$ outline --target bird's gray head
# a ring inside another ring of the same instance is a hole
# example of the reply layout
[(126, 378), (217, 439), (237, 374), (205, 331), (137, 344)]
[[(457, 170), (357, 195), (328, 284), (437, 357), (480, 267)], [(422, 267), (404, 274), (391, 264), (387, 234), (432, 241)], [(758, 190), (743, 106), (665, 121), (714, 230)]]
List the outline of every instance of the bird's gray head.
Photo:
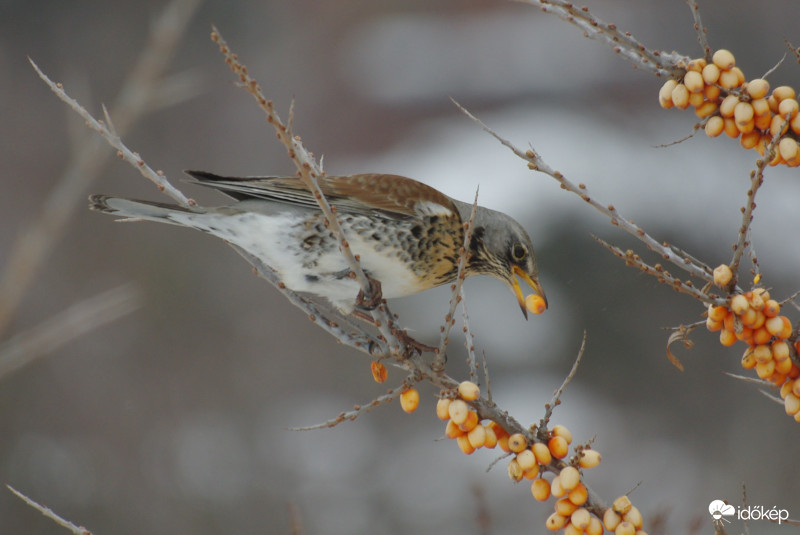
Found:
[[(545, 295), (538, 280), (538, 270), (532, 242), (524, 229), (517, 221), (503, 213), (478, 206), (474, 222), (470, 249), (471, 257), (466, 270), (469, 275), (477, 274), (490, 275), (503, 281), (514, 292), (523, 314), (527, 317), (524, 297), (517, 276), (524, 281), (547, 303)], [(465, 205), (466, 215), (462, 206), (458, 206), (464, 221), (468, 221), (472, 206)]]

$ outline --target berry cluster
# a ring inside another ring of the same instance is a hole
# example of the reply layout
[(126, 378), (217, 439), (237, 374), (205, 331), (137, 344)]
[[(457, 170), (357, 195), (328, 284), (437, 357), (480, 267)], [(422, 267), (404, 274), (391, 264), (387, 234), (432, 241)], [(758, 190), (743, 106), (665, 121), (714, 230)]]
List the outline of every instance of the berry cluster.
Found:
[[(761, 287), (754, 290), (732, 296), (726, 306), (709, 306), (707, 316), (706, 327), (713, 332), (720, 331), (720, 342), (726, 346), (731, 346), (740, 340), (748, 346), (742, 357), (742, 366), (746, 369), (754, 369), (761, 379), (768, 381), (781, 388), (781, 396), (784, 400), (786, 412), (800, 422), (800, 378), (800, 368), (792, 360), (790, 340), (793, 334), (793, 329), (789, 318), (780, 314), (781, 305), (770, 297), (769, 292)], [(714, 270), (714, 282), (723, 288), (729, 284), (732, 276), (730, 268), (726, 265), (721, 265)], [(794, 343), (794, 352), (800, 351), (800, 339)]]
[(662, 107), (685, 109), (692, 106), (697, 116), (705, 121), (705, 132), (710, 137), (717, 137), (723, 133), (732, 138), (739, 138), (741, 146), (747, 149), (755, 149), (763, 156), (774, 137), (780, 138), (770, 165), (784, 164), (793, 167), (800, 165), (800, 123), (799, 106), (794, 88), (787, 86), (776, 87), (770, 94), (770, 83), (760, 78), (747, 81), (741, 69), (736, 66), (733, 54), (727, 50), (721, 49), (714, 52), (710, 63), (704, 58), (691, 60), (686, 67), (686, 73), (681, 81), (670, 79), (660, 89), (659, 102)]

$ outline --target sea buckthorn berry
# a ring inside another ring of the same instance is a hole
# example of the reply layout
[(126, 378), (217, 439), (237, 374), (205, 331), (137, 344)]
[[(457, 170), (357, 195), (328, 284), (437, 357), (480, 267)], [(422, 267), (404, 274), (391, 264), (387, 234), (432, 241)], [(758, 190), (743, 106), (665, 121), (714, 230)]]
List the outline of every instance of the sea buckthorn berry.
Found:
[(386, 381), (388, 376), (387, 370), (384, 364), (378, 361), (373, 361), (370, 366), (372, 375), (374, 380), (378, 383), (382, 383)]
[(713, 54), (712, 59), (713, 63), (722, 70), (727, 70), (732, 69), (735, 65), (735, 59), (732, 53), (725, 49), (719, 49)]
[(784, 339), (788, 339), (792, 334), (793, 330), (792, 325), (788, 317), (784, 316), (777, 316), (782, 319), (783, 325), (783, 329), (778, 335), (779, 338)]
[(451, 400), (448, 398), (441, 398), (437, 401), (436, 408), (436, 414), (439, 419), (444, 421), (449, 420), (450, 416), (448, 410)]
[(744, 369), (754, 369), (757, 363), (753, 355), (753, 347), (748, 347), (743, 355), (741, 360), (741, 364)]
[(672, 92), (679, 82), (673, 79), (668, 79), (662, 86), (659, 92), (659, 103), (661, 107), (667, 109), (673, 107), (672, 96)]
[(775, 373), (784, 376), (778, 384), (782, 384), (786, 380), (785, 376), (791, 371), (793, 364), (788, 357), (781, 360), (775, 359)]
[(731, 138), (736, 138), (741, 134), (737, 127), (735, 121), (732, 117), (724, 117), (724, 131), (727, 136)]
[(793, 415), (800, 411), (800, 397), (795, 396), (793, 393), (789, 393), (784, 400), (785, 409), (786, 415)]
[(562, 488), (560, 476), (555, 476), (551, 482), (551, 495), (556, 498), (560, 498), (566, 495), (566, 490)]
[(743, 133), (747, 132), (741, 128), (753, 120), (754, 112), (752, 105), (748, 102), (738, 102), (734, 108), (734, 117), (737, 125)]
[[(725, 264), (721, 264), (713, 270), (713, 276), (714, 282), (718, 287), (723, 287), (730, 283), (733, 275), (731, 270), (729, 266)], [(725, 308), (723, 307), (715, 307), (718, 308)]]
[(796, 380), (792, 383), (792, 388), (791, 392), (800, 399), (800, 381)]
[(572, 514), (570, 518), (571, 523), (582, 532), (584, 530), (588, 527), (591, 516), (588, 510), (582, 507), (575, 510)]
[(571, 466), (567, 466), (561, 470), (559, 475), (561, 480), (562, 487), (568, 492), (574, 489), (580, 482), (580, 473), (575, 467)]
[(562, 437), (558, 436), (554, 436), (549, 439), (548, 444), (548, 448), (553, 457), (560, 459), (566, 457), (568, 450), (568, 444), (566, 440)]
[[(696, 108), (695, 113), (698, 118), (704, 118), (709, 116), (713, 114), (717, 111), (719, 105), (715, 102), (711, 101), (705, 101), (700, 103)], [(722, 118), (716, 117), (720, 119)], [(721, 127), (720, 130), (721, 133)]]
[(467, 435), (461, 435), (456, 438), (458, 445), (462, 452), (468, 455), (472, 454), (476, 449), (470, 442)]
[(770, 347), (766, 345), (758, 345), (752, 348), (753, 357), (757, 363), (763, 363), (772, 360), (772, 352)]
[(584, 532), (588, 535), (603, 535), (603, 526), (601, 521), (597, 517), (591, 516), (589, 525)]
[(797, 159), (798, 153), (798, 146), (797, 142), (793, 139), (789, 137), (785, 137), (779, 142), (778, 149), (781, 156), (786, 162), (793, 162)]
[(720, 343), (724, 346), (728, 347), (733, 345), (737, 342), (737, 337), (733, 331), (726, 330), (722, 330), (720, 333)]
[(704, 95), (707, 100), (714, 101), (719, 101), (720, 96), (721, 94), (721, 90), (718, 86), (714, 85), (706, 85), (704, 91)]
[(480, 396), (480, 390), (478, 386), (474, 383), (470, 381), (464, 381), (458, 385), (458, 393), (461, 398), (467, 401), (472, 401), (477, 400)]
[(564, 527), (563, 531), (563, 535), (583, 535), (584, 531), (580, 529), (570, 522), (568, 522)]
[(485, 439), (484, 447), (489, 448), (487, 449), (492, 449), (496, 447), (498, 442), (498, 439), (495, 432), (493, 428), (489, 426), (483, 426), (486, 438)]
[(579, 506), (585, 504), (588, 499), (588, 490), (583, 483), (579, 483), (573, 490), (569, 491), (567, 496), (570, 501), (574, 504)]
[(540, 296), (536, 294), (531, 294), (526, 297), (525, 302), (526, 309), (533, 314), (540, 314), (546, 310), (547, 306), (545, 300)]
[(451, 420), (449, 420), (446, 425), (445, 434), (447, 438), (454, 439), (460, 436), (466, 434)]
[(692, 72), (701, 72), (707, 64), (706, 58), (696, 58), (690, 60), (687, 65), (686, 70)]
[(546, 529), (553, 531), (557, 531), (561, 529), (565, 525), (567, 521), (567, 517), (560, 515), (556, 513), (552, 513), (546, 521)]
[(724, 131), (724, 119), (718, 116), (714, 116), (709, 118), (704, 128), (705, 132), (707, 136), (712, 138), (717, 137)]
[(689, 105), (689, 98), (690, 94), (688, 90), (685, 85), (681, 84), (677, 84), (672, 91), (671, 95), (671, 99), (675, 107), (682, 109), (686, 109)]
[(591, 449), (585, 449), (580, 453), (579, 464), (580, 468), (589, 469), (595, 467), (599, 465), (602, 459), (601, 455), (598, 451)]
[(631, 523), (637, 530), (641, 529), (643, 522), (643, 518), (641, 512), (635, 506), (631, 506), (629, 511), (623, 515), (623, 520)]
[(561, 515), (565, 516), (569, 516), (579, 508), (574, 504), (567, 498), (563, 498), (558, 500), (555, 504), (555, 512)]
[(410, 413), (414, 412), (417, 408), (419, 404), (419, 392), (413, 388), (409, 388), (401, 393), (400, 398), (400, 403), (403, 411)]
[(775, 369), (775, 360), (770, 360), (763, 363), (757, 363), (755, 367), (756, 372), (760, 379), (767, 379), (774, 373)]
[(754, 99), (750, 102), (753, 108), (755, 116), (768, 116), (771, 120), (771, 112), (768, 104), (766, 98), (760, 98), (758, 99)]
[(793, 392), (793, 387), (796, 381), (790, 380), (786, 380), (780, 388), (780, 398), (785, 399), (788, 394)]
[(757, 310), (761, 310), (764, 308), (766, 300), (770, 299), (769, 298), (769, 294), (761, 288), (757, 288), (751, 292), (746, 292), (745, 295), (749, 302), (751, 307)]
[(740, 76), (736, 71), (732, 70), (727, 71), (723, 70), (720, 75), (718, 82), (719, 85), (726, 89), (732, 89), (740, 86), (742, 82)]
[(761, 78), (750, 80), (747, 84), (747, 92), (752, 99), (762, 99), (767, 96), (770, 87), (769, 82)]
[(724, 324), (720, 321), (714, 320), (713, 319), (709, 317), (706, 321), (706, 325), (707, 329), (711, 332), (715, 332), (721, 330)]
[[(755, 128), (761, 131), (765, 131), (769, 129), (773, 117), (771, 113), (768, 113), (759, 115), (757, 113), (754, 118), (754, 124)], [(761, 153), (762, 149), (761, 147), (757, 147), (756, 151), (757, 149)], [(768, 144), (764, 142), (763, 146), (765, 149)], [(764, 137), (762, 134), (762, 140)]]
[(800, 134), (800, 114), (797, 114), (790, 122), (790, 127), (795, 134)]
[(796, 96), (795, 90), (792, 87), (783, 85), (785, 86), (779, 86), (773, 89), (772, 95), (779, 103), (786, 99), (794, 99)]
[(460, 399), (453, 399), (449, 405), (448, 410), (449, 415), (454, 424), (458, 425), (463, 423), (467, 420), (469, 412), (471, 412), (466, 402)]
[(615, 535), (636, 535), (636, 529), (630, 522), (624, 521), (618, 525), (614, 531)]
[(799, 107), (798, 101), (793, 98), (788, 98), (784, 100), (781, 100), (778, 107), (778, 114), (784, 118), (788, 116), (790, 119), (797, 115)]
[(526, 437), (520, 433), (516, 433), (509, 436), (508, 445), (511, 451), (515, 453), (519, 453), (527, 448), (528, 444)]
[(733, 117), (735, 108), (740, 101), (738, 96), (732, 94), (725, 97), (720, 104), (719, 110), (722, 117)]
[(742, 315), (750, 306), (746, 297), (741, 294), (736, 294), (731, 300), (731, 310), (737, 315)]
[(517, 482), (521, 480), (523, 476), (523, 471), (516, 459), (512, 459), (508, 465), (508, 473), (509, 477), (512, 481)]
[(517, 454), (516, 459), (523, 471), (528, 471), (537, 466), (536, 458), (533, 453), (530, 449), (525, 449)]
[(707, 85), (712, 86), (718, 81), (720, 74), (720, 69), (716, 64), (710, 63), (703, 68), (701, 73), (703, 80)]
[(713, 319), (716, 321), (722, 321), (726, 317), (729, 312), (728, 308), (724, 306), (718, 306), (710, 305), (708, 309), (708, 317)]
[(460, 429), (465, 432), (468, 432), (475, 428), (478, 424), (479, 420), (476, 412), (469, 409), (466, 420), (460, 424), (457, 424)]
[(739, 317), (741, 321), (743, 326), (751, 328), (754, 326), (759, 317), (759, 312), (752, 308), (748, 308), (746, 312)]
[(772, 336), (767, 330), (764, 326), (758, 328), (753, 330), (753, 342), (756, 344), (768, 344)]
[(532, 482), (531, 487), (531, 491), (534, 498), (538, 501), (546, 501), (550, 496), (550, 483), (546, 479), (542, 478), (537, 478)]
[(484, 446), (486, 442), (486, 432), (485, 427), (481, 425), (478, 425), (467, 433), (467, 437), (471, 445), (475, 448), (480, 448)]
[(607, 508), (603, 515), (603, 524), (606, 530), (610, 531), (614, 531), (621, 521), (621, 516), (617, 513), (611, 508)]
[(764, 324), (765, 327), (770, 334), (776, 336), (782, 332), (783, 328), (783, 321), (779, 315), (775, 317), (767, 318)]
[(689, 105), (694, 108), (697, 108), (703, 104), (704, 100), (704, 95), (701, 91), (697, 93), (689, 93)]
[(550, 464), (552, 460), (552, 456), (546, 444), (541, 443), (537, 442), (530, 447), (536, 457), (537, 461), (540, 465), (546, 465)]
[(630, 510), (632, 506), (632, 502), (627, 495), (623, 495), (614, 500), (612, 506), (614, 511), (622, 515), (626, 514)]
[(777, 135), (781, 136), (785, 134), (789, 128), (789, 123), (786, 118), (779, 115), (776, 115), (772, 117), (769, 129), (769, 134), (773, 137)]
[(780, 311), (780, 304), (773, 299), (769, 299), (764, 302), (764, 307), (762, 310), (766, 317), (774, 317), (778, 315)]
[(689, 91), (691, 93), (701, 93), (703, 90), (705, 84), (704, 83), (703, 78), (700, 72), (690, 70), (686, 74), (683, 79), (683, 83)]
[(572, 434), (565, 426), (558, 424), (560, 425), (555, 425), (551, 431), (552, 436), (561, 436), (566, 440), (567, 444), (571, 444), (572, 440)]

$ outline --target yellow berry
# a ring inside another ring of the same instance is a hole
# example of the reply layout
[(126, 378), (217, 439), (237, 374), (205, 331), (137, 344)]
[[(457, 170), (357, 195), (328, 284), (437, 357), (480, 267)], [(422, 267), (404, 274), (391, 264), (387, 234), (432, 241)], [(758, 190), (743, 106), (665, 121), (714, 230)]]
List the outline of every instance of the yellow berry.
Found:
[(402, 408), (406, 413), (410, 413), (414, 412), (417, 408), (419, 404), (419, 392), (413, 388), (409, 388), (402, 392), (400, 396), (400, 403)]
[(552, 456), (546, 444), (541, 443), (537, 442), (530, 447), (536, 457), (537, 461), (540, 465), (549, 465), (552, 461)]
[(477, 425), (471, 430), (466, 434), (470, 444), (477, 449), (483, 447), (486, 443), (486, 436), (487, 436), (485, 427), (481, 425)]
[(704, 94), (701, 92), (697, 92), (695, 93), (689, 93), (689, 105), (692, 107), (697, 108), (701, 106), (704, 102)]
[(789, 86), (780, 86), (773, 89), (772, 96), (779, 103), (786, 99), (794, 99), (796, 96), (795, 90)]
[(770, 347), (766, 345), (756, 345), (752, 350), (753, 357), (757, 363), (764, 363), (772, 359), (772, 353)]
[(552, 513), (546, 521), (546, 529), (553, 531), (557, 531), (561, 529), (567, 522), (567, 518), (556, 513)]
[(724, 131), (727, 136), (734, 139), (740, 135), (740, 132), (737, 127), (735, 121), (732, 117), (725, 117), (724, 120)]
[(683, 83), (689, 91), (691, 93), (701, 93), (703, 90), (705, 84), (702, 76), (700, 72), (692, 71), (688, 71), (684, 77)]
[(448, 411), (451, 400), (448, 398), (441, 398), (437, 400), (436, 409), (436, 414), (439, 419), (444, 421), (449, 420), (450, 416)]
[(479, 420), (476, 412), (470, 409), (467, 414), (467, 418), (462, 423), (458, 424), (459, 429), (465, 432), (468, 432), (474, 429), (478, 424)]
[(612, 506), (614, 511), (622, 515), (626, 514), (630, 510), (632, 506), (632, 502), (627, 495), (623, 495), (614, 500)]
[(512, 459), (508, 465), (508, 473), (509, 477), (512, 481), (517, 482), (521, 480), (524, 472), (520, 466), (516, 459)]
[(783, 321), (780, 316), (777, 316), (766, 319), (764, 325), (767, 330), (771, 335), (776, 336), (782, 332), (783, 328)]
[(567, 440), (560, 436), (555, 436), (550, 438), (548, 442), (548, 448), (553, 457), (560, 459), (565, 457), (568, 453), (568, 445)]
[(707, 136), (713, 138), (719, 136), (723, 132), (724, 128), (724, 119), (718, 116), (714, 116), (709, 118), (704, 128)]
[(797, 159), (798, 155), (798, 143), (793, 139), (789, 137), (785, 137), (778, 143), (778, 149), (781, 156), (786, 162), (793, 162)]
[(775, 360), (770, 360), (764, 363), (757, 363), (755, 367), (756, 372), (760, 379), (767, 379), (774, 373), (775, 369)]
[(748, 347), (743, 355), (741, 360), (741, 364), (744, 369), (754, 369), (757, 363), (753, 355), (753, 347)]
[(785, 118), (788, 116), (790, 119), (797, 115), (799, 106), (798, 101), (793, 98), (786, 98), (788, 99), (781, 100), (778, 107), (778, 112), (781, 117)]
[(734, 108), (734, 118), (737, 125), (743, 133), (746, 131), (741, 128), (752, 120), (754, 116), (754, 111), (752, 105), (748, 102), (738, 102)]
[(563, 498), (558, 500), (555, 504), (555, 512), (561, 515), (565, 516), (569, 516), (579, 508), (574, 504), (567, 498)]
[(704, 91), (704, 95), (707, 100), (712, 101), (718, 101), (721, 94), (721, 90), (718, 86), (714, 85), (706, 85)]
[(492, 449), (496, 447), (498, 443), (498, 438), (494, 430), (491, 426), (484, 425), (485, 439), (484, 447), (489, 448), (487, 449)]
[(589, 525), (584, 532), (588, 535), (603, 535), (603, 526), (600, 520), (596, 517), (592, 515)]
[(607, 508), (603, 515), (603, 524), (606, 530), (610, 531), (614, 531), (616, 527), (620, 524), (621, 520), (621, 516), (617, 513), (611, 508)]
[(540, 296), (536, 294), (531, 294), (526, 297), (525, 302), (526, 309), (530, 312), (534, 314), (540, 314), (546, 310), (547, 306), (545, 300)]
[(720, 104), (719, 110), (722, 117), (733, 117), (735, 108), (740, 101), (738, 96), (732, 94), (725, 97)]
[(732, 272), (729, 266), (725, 264), (721, 264), (713, 270), (713, 278), (716, 285), (720, 287), (724, 287), (729, 284), (732, 279)]
[(560, 477), (556, 475), (553, 479), (551, 483), (551, 494), (553, 497), (560, 498), (566, 495), (566, 490), (562, 488)]
[(636, 535), (636, 529), (630, 522), (624, 521), (618, 525), (614, 531), (615, 535)]
[(516, 433), (509, 436), (508, 445), (511, 451), (515, 453), (519, 453), (527, 448), (528, 444), (526, 437), (520, 433)]
[(732, 89), (738, 87), (741, 83), (739, 74), (735, 71), (731, 69), (732, 70), (723, 70), (720, 75), (718, 82), (719, 85), (726, 89)]
[(707, 64), (706, 58), (696, 58), (689, 61), (687, 65), (686, 70), (692, 72), (701, 72)]
[(778, 340), (772, 343), (771, 349), (773, 357), (776, 361), (781, 361), (786, 360), (790, 358), (790, 349), (789, 345), (786, 341), (782, 340)]
[(707, 85), (712, 86), (718, 81), (720, 74), (720, 69), (716, 64), (710, 63), (703, 68), (701, 73), (703, 80)]
[(583, 483), (579, 483), (573, 490), (569, 491), (567, 496), (570, 501), (574, 504), (579, 506), (585, 504), (588, 499), (588, 489)]
[(766, 99), (761, 98), (759, 99), (754, 99), (750, 102), (753, 107), (754, 113), (757, 116), (765, 116), (771, 118), (771, 112), (768, 104)]
[(591, 516), (588, 510), (582, 507), (577, 509), (572, 514), (570, 518), (571, 523), (582, 532), (584, 530), (588, 527)]
[(467, 401), (472, 401), (477, 400), (480, 396), (480, 390), (478, 386), (474, 383), (470, 381), (464, 381), (458, 385), (458, 393), (461, 398)]
[(779, 115), (774, 115), (771, 120), (769, 131), (770, 136), (783, 135), (788, 131), (789, 127), (789, 122), (787, 122), (786, 118)]
[(641, 512), (635, 506), (631, 506), (629, 511), (623, 515), (623, 520), (631, 523), (637, 530), (641, 529), (643, 522), (643, 518)]
[(750, 304), (745, 296), (741, 294), (737, 294), (731, 299), (731, 303), (730, 307), (733, 312), (737, 315), (741, 315), (745, 312), (750, 308)]
[(785, 409), (786, 415), (793, 415), (800, 411), (800, 398), (793, 393), (789, 393), (784, 400)]
[(590, 449), (585, 449), (580, 453), (579, 464), (583, 469), (589, 469), (595, 467), (599, 465), (602, 459), (601, 455), (598, 451)]
[(451, 401), (448, 407), (448, 413), (451, 420), (454, 424), (458, 425), (463, 423), (467, 420), (469, 412), (471, 412), (466, 402), (460, 399), (456, 399)]
[(751, 80), (747, 83), (747, 92), (752, 99), (763, 99), (768, 94), (770, 86), (768, 81), (760, 78), (755, 79)]
[(383, 383), (387, 380), (388, 374), (387, 370), (384, 364), (378, 361), (373, 361), (370, 366), (371, 368), (371, 372), (375, 381), (379, 383)]
[(719, 49), (713, 54), (712, 59), (713, 63), (722, 70), (727, 70), (732, 69), (735, 65), (735, 59), (732, 53), (725, 49)]
[(559, 475), (561, 480), (561, 484), (564, 489), (568, 492), (574, 489), (580, 482), (580, 473), (575, 467), (571, 466), (565, 466), (561, 471)]
[(719, 336), (721, 345), (728, 347), (735, 344), (737, 340), (735, 333), (731, 331), (725, 330), (721, 330)]
[(667, 109), (673, 107), (672, 96), (672, 92), (679, 82), (673, 79), (668, 79), (662, 86), (659, 91), (659, 103), (661, 107)]
[(545, 479), (541, 478), (537, 478), (532, 482), (531, 487), (531, 491), (534, 498), (538, 501), (546, 501), (550, 496), (550, 483)]
[(561, 436), (566, 440), (567, 444), (571, 444), (572, 440), (572, 433), (564, 426), (559, 424), (554, 426), (550, 433), (554, 436)]
[(445, 435), (447, 438), (454, 439), (460, 436), (466, 434), (461, 430), (459, 429), (458, 425), (451, 420), (450, 419), (447, 423), (445, 431)]
[(456, 438), (458, 445), (462, 452), (468, 455), (472, 454), (476, 449), (469, 441), (467, 435), (461, 435)]

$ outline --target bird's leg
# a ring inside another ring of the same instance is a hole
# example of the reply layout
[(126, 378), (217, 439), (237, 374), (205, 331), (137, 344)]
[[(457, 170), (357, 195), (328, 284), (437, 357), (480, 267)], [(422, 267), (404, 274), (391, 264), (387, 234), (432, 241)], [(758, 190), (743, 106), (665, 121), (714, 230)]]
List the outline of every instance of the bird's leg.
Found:
[[(405, 330), (396, 328), (392, 323), (389, 327), (392, 333), (404, 346), (413, 348), (421, 354), (426, 352), (434, 353), (439, 350), (437, 347), (429, 346), (411, 337)], [(351, 313), (352, 316), (375, 326), (375, 319), (363, 309), (357, 306)]]
[(371, 311), (381, 304), (382, 300), (382, 293), (380, 281), (374, 279), (367, 274), (367, 278), (370, 284), (370, 288), (367, 295), (364, 294), (363, 290), (360, 290), (355, 300), (356, 307), (365, 311)]

